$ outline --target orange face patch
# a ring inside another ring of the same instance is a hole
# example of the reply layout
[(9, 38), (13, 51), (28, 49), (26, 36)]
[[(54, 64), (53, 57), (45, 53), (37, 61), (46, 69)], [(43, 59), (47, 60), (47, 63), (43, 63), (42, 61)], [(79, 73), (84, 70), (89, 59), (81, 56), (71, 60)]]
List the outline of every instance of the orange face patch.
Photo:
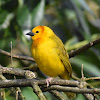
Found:
[(44, 33), (43, 35), (44, 31), (44, 26), (38, 26), (34, 28), (33, 28), (32, 32), (36, 35), (32, 36), (32, 40), (34, 41), (34, 46), (36, 46), (41, 43), (42, 43), (44, 39), (43, 37)]
[(39, 31), (41, 33), (42, 31), (42, 34), (44, 30), (44, 26), (38, 26), (34, 28), (33, 28), (32, 32), (35, 33), (37, 31)]

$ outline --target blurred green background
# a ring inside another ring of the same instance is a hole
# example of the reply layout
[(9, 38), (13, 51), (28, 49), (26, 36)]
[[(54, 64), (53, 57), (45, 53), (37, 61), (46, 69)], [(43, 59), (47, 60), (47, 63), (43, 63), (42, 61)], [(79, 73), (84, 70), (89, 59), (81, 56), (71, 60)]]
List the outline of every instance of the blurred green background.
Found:
[[(11, 40), (12, 42), (13, 49), (13, 54), (18, 54), (22, 55), (31, 56), (30, 50), (31, 44), (31, 38), (25, 35), (28, 32), (32, 30), (35, 26), (40, 25), (45, 25), (50, 27), (56, 34), (56, 35), (60, 37), (65, 45), (65, 46), (69, 53), (70, 51), (78, 48), (86, 44), (90, 41), (94, 40), (100, 37), (100, 0), (0, 0), (0, 49), (2, 49), (9, 52), (11, 51)], [(80, 78), (81, 78), (81, 68), (83, 63), (85, 77), (99, 77), (100, 75), (100, 44), (99, 44), (70, 59), (72, 66), (73, 70), (73, 74)], [(13, 67), (19, 68), (34, 67), (35, 65), (31, 62), (22, 60), (14, 59), (13, 60)], [(38, 100), (38, 97), (33, 92), (31, 88), (27, 87), (25, 88), (21, 88), (23, 94), (25, 98), (25, 100)], [(4, 55), (0, 54), (0, 64), (4, 66), (11, 67), (11, 62), (10, 58)], [(6, 100), (14, 100), (15, 98), (14, 94), (9, 90), (11, 89), (6, 89), (5, 96)], [(100, 82), (95, 80), (93, 81), (89, 81), (89, 83), (95, 87), (99, 87), (100, 89)], [(56, 100), (56, 98), (49, 93), (47, 91), (45, 94), (48, 99), (49, 100)], [(78, 94), (75, 100), (85, 100), (84, 96), (80, 94)], [(41, 72), (37, 70), (37, 76), (44, 79), (44, 75), (41, 76)]]

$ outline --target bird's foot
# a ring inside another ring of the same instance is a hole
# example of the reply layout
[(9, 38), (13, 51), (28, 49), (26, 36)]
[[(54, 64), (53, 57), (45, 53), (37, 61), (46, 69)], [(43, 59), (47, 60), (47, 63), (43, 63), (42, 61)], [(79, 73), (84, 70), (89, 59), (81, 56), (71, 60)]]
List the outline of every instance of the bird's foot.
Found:
[(52, 77), (48, 77), (45, 82), (46, 82), (48, 88), (49, 84), (53, 78)]

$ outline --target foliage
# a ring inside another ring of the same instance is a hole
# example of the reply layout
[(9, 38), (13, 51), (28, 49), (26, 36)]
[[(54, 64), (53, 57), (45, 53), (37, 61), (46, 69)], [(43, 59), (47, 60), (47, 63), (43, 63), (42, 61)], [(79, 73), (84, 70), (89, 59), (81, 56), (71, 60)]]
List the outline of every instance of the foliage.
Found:
[[(100, 1), (98, 0), (0, 0), (0, 49), (2, 49), (10, 52), (11, 48), (11, 40), (13, 44), (13, 54), (19, 54), (24, 55), (31, 56), (30, 51), (31, 42), (30, 38), (25, 35), (29, 30), (30, 32), (32, 28), (38, 25), (44, 25), (48, 26), (53, 29), (56, 34), (60, 37), (65, 44), (66, 49), (67, 49), (69, 53), (71, 50), (76, 49), (84, 45), (90, 41), (93, 40), (97, 39), (100, 35)], [(81, 67), (83, 63), (85, 77), (95, 77), (100, 76), (100, 45), (98, 45), (70, 59), (73, 68), (73, 72), (77, 77), (81, 78)], [(23, 67), (32, 66), (30, 62), (17, 60), (13, 59), (13, 66), (22, 68)], [(6, 56), (0, 54), (0, 64), (4, 66), (12, 67), (11, 66), (10, 58)], [(22, 92), (26, 98), (32, 95), (35, 99), (33, 100), (38, 100), (38, 99), (35, 94), (33, 94), (31, 90), (28, 88), (24, 88), (23, 87)], [(6, 90), (6, 96), (6, 100), (11, 100), (7, 98), (12, 98), (14, 97), (9, 90)], [(78, 94), (76, 100), (80, 100), (81, 97), (84, 100), (83, 96)], [(47, 93), (46, 94), (49, 100), (51, 100), (53, 97)], [(45, 76), (41, 76), (39, 72), (38, 73), (37, 71), (38, 76), (42, 78)], [(99, 87), (96, 83), (94, 87)], [(91, 83), (96, 81), (94, 81), (90, 81), (90, 85)], [(27, 93), (28, 90), (30, 94)]]

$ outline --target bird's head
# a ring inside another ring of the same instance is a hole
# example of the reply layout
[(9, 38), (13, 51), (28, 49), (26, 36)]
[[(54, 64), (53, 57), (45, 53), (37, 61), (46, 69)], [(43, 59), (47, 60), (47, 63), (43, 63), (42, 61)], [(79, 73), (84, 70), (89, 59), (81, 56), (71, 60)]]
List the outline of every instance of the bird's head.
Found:
[(32, 32), (27, 33), (26, 35), (28, 35), (32, 36), (32, 40), (35, 40), (43, 38), (47, 38), (54, 34), (53, 32), (49, 27), (45, 26), (38, 26), (34, 28), (33, 27)]

